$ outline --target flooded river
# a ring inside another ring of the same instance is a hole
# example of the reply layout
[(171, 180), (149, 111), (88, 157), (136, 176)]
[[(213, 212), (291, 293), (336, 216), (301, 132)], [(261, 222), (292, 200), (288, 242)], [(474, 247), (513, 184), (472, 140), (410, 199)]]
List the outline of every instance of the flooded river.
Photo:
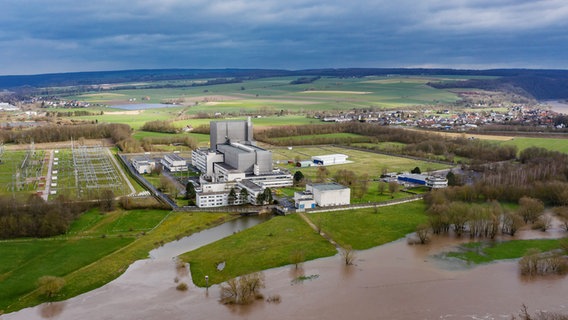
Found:
[[(499, 262), (475, 267), (465, 267), (461, 264), (437, 258), (436, 255), (455, 246), (457, 240), (440, 238), (425, 246), (412, 246), (401, 240), (372, 249), (358, 252), (354, 266), (346, 267), (339, 256), (306, 262), (299, 271), (289, 266), (265, 271), (266, 287), (262, 292), (266, 297), (279, 295), (280, 303), (260, 301), (245, 307), (228, 307), (218, 303), (219, 287), (213, 286), (207, 290), (193, 286), (187, 274), (181, 275), (177, 272), (172, 257), (187, 250), (183, 248), (173, 249), (165, 246), (163, 251), (153, 251), (151, 259), (137, 261), (118, 279), (100, 288), (61, 303), (47, 304), (2, 316), (2, 320), (63, 319), (277, 319), (508, 319), (519, 311), (524, 302), (530, 311), (545, 310), (568, 313), (568, 278), (554, 276), (528, 280), (519, 276), (516, 261)], [(175, 277), (189, 284), (189, 291), (182, 292), (176, 290)], [(544, 234), (527, 230), (523, 237), (534, 238)], [(548, 236), (559, 236), (560, 230), (551, 230)], [(306, 280), (298, 281), (300, 275)]]

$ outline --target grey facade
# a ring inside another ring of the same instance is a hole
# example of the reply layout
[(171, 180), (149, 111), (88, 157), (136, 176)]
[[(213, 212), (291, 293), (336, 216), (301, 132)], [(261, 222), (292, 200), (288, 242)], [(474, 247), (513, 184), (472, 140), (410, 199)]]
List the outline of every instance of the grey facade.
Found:
[(230, 143), (234, 142), (241, 143), (254, 144), (253, 137), (252, 123), (249, 118), (248, 120), (219, 121), (212, 121), (210, 124), (210, 150), (217, 151), (217, 145)]

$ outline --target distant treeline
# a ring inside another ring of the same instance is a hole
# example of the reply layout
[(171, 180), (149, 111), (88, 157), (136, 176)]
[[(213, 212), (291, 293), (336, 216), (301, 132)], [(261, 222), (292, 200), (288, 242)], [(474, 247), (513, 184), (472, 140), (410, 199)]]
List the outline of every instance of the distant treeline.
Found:
[(82, 124), (78, 125), (49, 125), (36, 127), (28, 129), (16, 130), (4, 130), (0, 131), (0, 140), (6, 143), (31, 143), (32, 141), (36, 143), (68, 141), (74, 139), (76, 140), (80, 138), (91, 139), (97, 139), (110, 138), (117, 143), (130, 137), (131, 133), (130, 125), (122, 124)]
[(72, 221), (94, 203), (87, 203), (70, 201), (62, 196), (48, 203), (38, 196), (32, 194), (25, 202), (17, 201), (10, 197), (0, 197), (0, 239), (5, 239), (27, 237), (47, 237), (65, 233), (68, 229)]
[[(343, 69), (313, 69), (292, 71), (288, 70), (266, 69), (169, 69), (90, 72), (10, 76), (0, 76), (0, 89), (9, 89), (27, 92), (35, 88), (81, 86), (87, 87), (91, 85), (113, 83), (140, 82), (148, 82), (168, 80), (197, 79), (215, 78), (220, 79), (253, 79), (269, 77), (344, 77), (387, 76), (391, 75), (414, 76), (462, 75), (467, 76), (495, 76), (499, 79), (480, 79), (447, 83), (430, 83), (438, 88), (459, 87), (490, 89), (503, 88), (517, 92), (527, 94), (538, 99), (556, 99), (568, 97), (568, 70), (512, 69), (470, 70), (452, 69), (394, 68), (345, 68)], [(205, 85), (217, 84), (212, 80), (213, 82)]]
[(297, 79), (290, 82), (290, 84), (294, 85), (301, 84), (306, 84), (311, 83), (322, 78), (319, 76), (315, 77), (301, 77)]
[(83, 110), (76, 110), (74, 111), (47, 111), (46, 114), (47, 117), (53, 116), (60, 117), (72, 117), (87, 116), (102, 115), (105, 113), (102, 111), (94, 112)]
[[(407, 144), (396, 151), (400, 153), (413, 156), (426, 157), (430, 155), (442, 156), (445, 160), (452, 161), (454, 156), (458, 156), (481, 161), (499, 161), (515, 159), (518, 149), (514, 146), (501, 146), (477, 139), (453, 138), (446, 137), (436, 134), (431, 134), (420, 131), (378, 125), (368, 123), (350, 122), (330, 125), (283, 126), (255, 132), (255, 138), (259, 141), (271, 144), (284, 146), (293, 140), (291, 139), (274, 139), (277, 138), (336, 133), (352, 133), (373, 138), (373, 142), (398, 142)], [(314, 138), (306, 139), (307, 140), (293, 139), (296, 145), (312, 144)]]

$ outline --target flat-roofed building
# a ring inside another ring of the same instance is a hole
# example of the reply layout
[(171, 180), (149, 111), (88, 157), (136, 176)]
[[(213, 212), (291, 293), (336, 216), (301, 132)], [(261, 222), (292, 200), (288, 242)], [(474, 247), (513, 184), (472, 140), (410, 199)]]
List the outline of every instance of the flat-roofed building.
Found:
[(301, 191), (299, 192), (295, 192), (294, 195), (294, 201), (295, 207), (298, 211), (302, 211), (306, 209), (316, 208), (316, 204), (313, 193), (305, 191)]
[(322, 207), (331, 206), (346, 205), (350, 204), (350, 188), (337, 183), (320, 183), (316, 184), (306, 184), (306, 192), (311, 192), (317, 205)]
[(164, 167), (165, 168), (171, 172), (179, 172), (188, 171), (188, 169), (187, 160), (183, 158), (176, 154), (167, 154), (161, 159), (161, 163)]
[(331, 155), (312, 156), (312, 162), (317, 165), (329, 165), (342, 164), (347, 163), (347, 160), (348, 156), (344, 154), (329, 154)]
[(136, 171), (140, 174), (147, 174), (149, 173), (155, 168), (156, 162), (152, 159), (147, 156), (136, 156), (130, 159), (132, 165)]

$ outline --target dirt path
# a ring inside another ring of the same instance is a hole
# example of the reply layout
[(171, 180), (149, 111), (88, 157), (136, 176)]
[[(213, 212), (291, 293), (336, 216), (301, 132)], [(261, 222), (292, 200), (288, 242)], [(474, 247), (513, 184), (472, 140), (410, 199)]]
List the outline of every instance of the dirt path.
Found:
[(118, 162), (114, 156), (111, 152), (109, 148), (105, 148), (106, 151), (108, 155), (127, 184), (130, 189), (132, 195), (136, 193), (136, 191), (134, 187), (126, 175), (123, 169), (123, 168)]

